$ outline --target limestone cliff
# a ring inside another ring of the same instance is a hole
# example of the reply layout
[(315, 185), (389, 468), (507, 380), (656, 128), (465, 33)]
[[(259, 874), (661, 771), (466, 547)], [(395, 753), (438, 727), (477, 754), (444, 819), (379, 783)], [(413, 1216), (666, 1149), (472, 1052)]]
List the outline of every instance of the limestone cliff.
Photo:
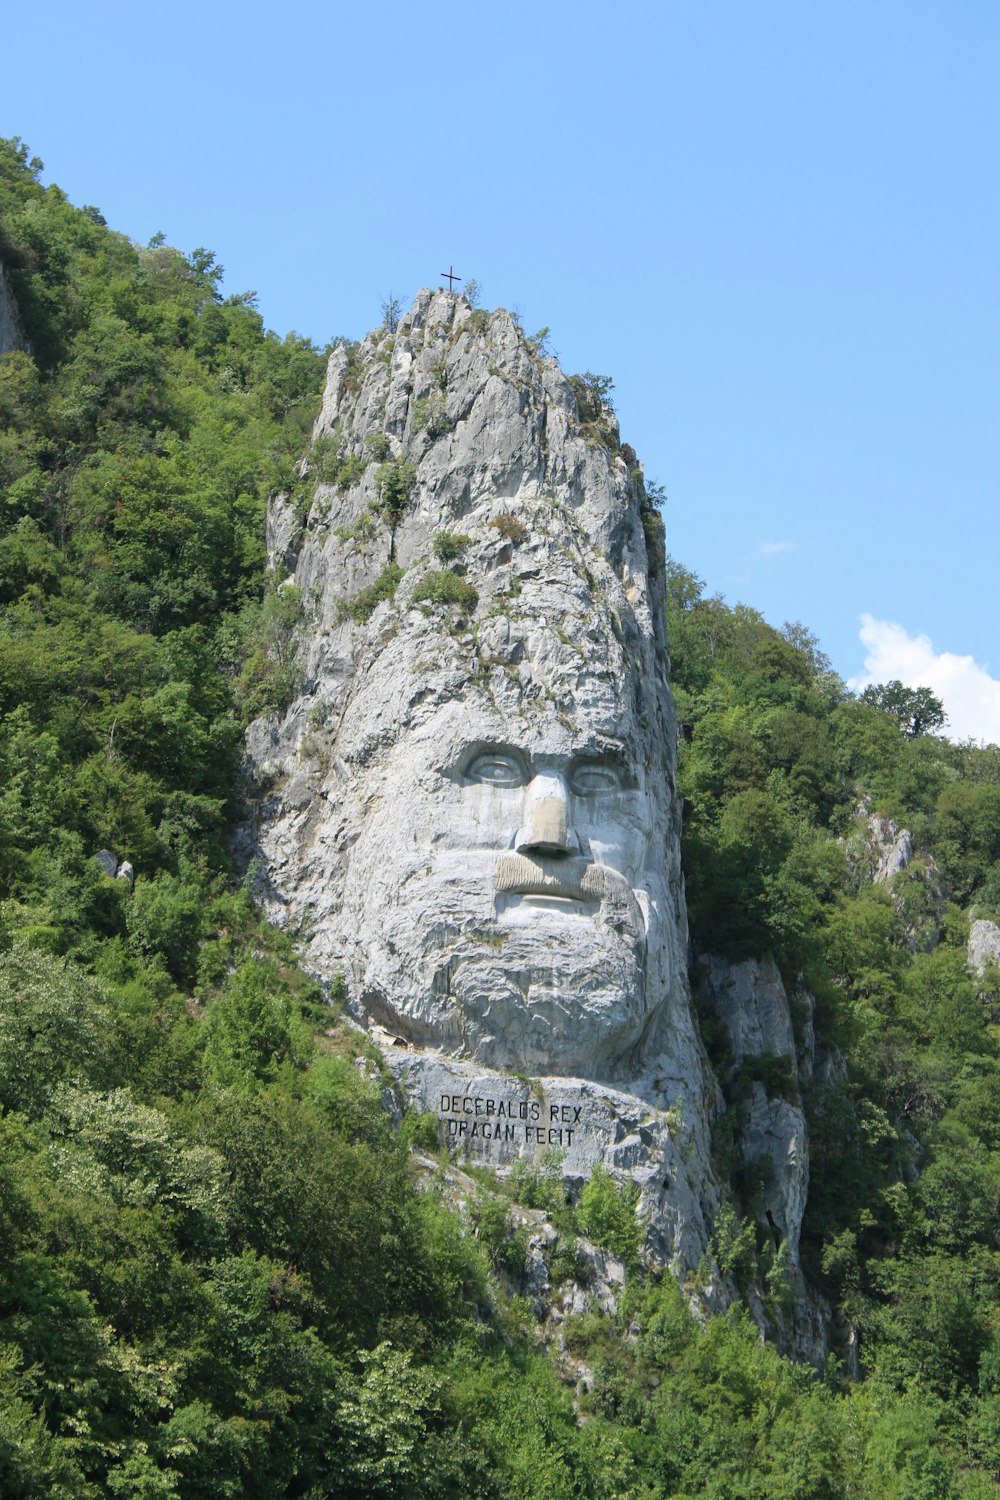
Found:
[[(505, 1171), (518, 1156), (557, 1152), (566, 1178), (580, 1182), (599, 1162), (639, 1183), (651, 1251), (688, 1270), (703, 1256), (719, 1201), (710, 1140), (722, 1102), (694, 1021), (687, 979), (687, 933), (680, 863), (680, 801), (674, 785), (675, 724), (670, 689), (657, 529), (645, 506), (641, 474), (608, 409), (535, 347), (507, 312), (477, 313), (458, 295), (422, 292), (395, 332), (376, 330), (356, 349), (334, 351), (304, 487), (308, 506), (279, 497), (267, 520), (272, 565), (303, 591), (309, 621), (299, 645), (302, 691), (283, 718), (251, 726), (248, 758), (260, 792), (251, 836), (269, 914), (298, 934), (307, 963), (329, 980), (342, 975), (350, 1002), (414, 1102), (438, 1115), (442, 1132), (459, 1150)], [(765, 1100), (748, 1126), (749, 1148), (775, 1178), (774, 1222), (794, 1257), (809, 1173), (802, 1110)]]

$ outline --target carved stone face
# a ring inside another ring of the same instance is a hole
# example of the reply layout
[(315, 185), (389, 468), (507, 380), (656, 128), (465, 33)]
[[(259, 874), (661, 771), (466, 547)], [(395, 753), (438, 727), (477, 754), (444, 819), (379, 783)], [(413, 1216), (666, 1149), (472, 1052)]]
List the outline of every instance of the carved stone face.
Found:
[(565, 724), (548, 717), (532, 728), (459, 703), (443, 704), (364, 771), (369, 810), (350, 854), (344, 917), (367, 932), (360, 1000), (373, 1018), (409, 1041), (447, 1047), (489, 1064), (539, 1073), (607, 1075), (639, 1049), (670, 981), (672, 908), (660, 867), (667, 787), (663, 771), (639, 736), (624, 739), (618, 717), (581, 709)]
[[(507, 314), (496, 313), (485, 330), (457, 298), (422, 293), (392, 342), (373, 334), (352, 364), (346, 350), (333, 353), (318, 433), (351, 450), (364, 473), (352, 486), (319, 486), (294, 573), (312, 614), (298, 659), (304, 690), (278, 727), (261, 722), (250, 734), (252, 760), (277, 789), (262, 805), (258, 844), (270, 914), (298, 931), (309, 964), (324, 976), (343, 973), (351, 1002), (398, 1036), (497, 1068), (598, 1080), (635, 1075), (638, 1055), (674, 1045), (668, 1032), (687, 1023), (678, 827), (670, 799), (674, 731), (659, 586), (653, 583), (639, 484), (609, 425), (584, 422), (572, 386), (553, 363), (537, 357)], [(380, 462), (366, 463), (374, 438), (414, 479), (405, 506), (387, 515)], [(400, 570), (390, 599), (382, 588), (389, 556)], [(463, 588), (437, 568), (447, 549)]]

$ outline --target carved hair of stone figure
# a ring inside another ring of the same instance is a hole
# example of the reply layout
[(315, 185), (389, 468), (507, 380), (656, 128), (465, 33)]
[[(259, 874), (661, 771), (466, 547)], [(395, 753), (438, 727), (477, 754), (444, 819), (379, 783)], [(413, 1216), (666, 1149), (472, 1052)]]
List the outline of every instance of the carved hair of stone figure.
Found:
[[(307, 690), (257, 761), (279, 764), (292, 781), (265, 810), (261, 847), (275, 905), (309, 922), (308, 959), (323, 973), (342, 972), (358, 1010), (414, 1045), (435, 1047), (497, 1068), (600, 1078), (636, 1067), (668, 1009), (682, 963), (677, 871), (665, 851), (678, 813), (672, 802), (672, 724), (664, 645), (634, 485), (621, 461), (579, 435), (574, 397), (557, 366), (534, 358), (505, 314), (494, 314), (485, 338), (472, 337), (462, 299), (428, 296), (400, 326), (390, 367), (379, 361), (377, 338), (360, 392), (346, 392), (333, 366), (323, 422), (362, 444), (376, 428), (415, 469), (414, 497), (390, 536), (403, 576), (394, 594), (361, 626), (344, 618), (342, 601), (377, 576), (383, 561), (363, 550), (361, 521), (378, 511), (377, 472), (335, 502), (334, 526), (310, 528), (295, 577), (317, 600), (318, 627), (305, 646)], [(412, 423), (425, 366), (446, 370), (451, 429), (431, 440)], [(433, 538), (460, 526), (464, 598), (455, 603), (435, 599)]]

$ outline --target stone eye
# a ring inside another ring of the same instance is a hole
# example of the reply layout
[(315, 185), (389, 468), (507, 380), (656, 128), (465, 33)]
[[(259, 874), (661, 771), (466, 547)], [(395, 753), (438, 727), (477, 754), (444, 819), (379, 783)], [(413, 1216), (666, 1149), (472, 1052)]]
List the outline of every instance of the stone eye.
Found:
[(579, 765), (573, 770), (570, 782), (572, 791), (580, 795), (617, 791), (622, 785), (621, 775), (615, 767), (601, 763)]
[(522, 786), (526, 780), (523, 768), (515, 756), (493, 752), (488, 752), (476, 756), (466, 770), (467, 777), (471, 780), (499, 787), (510, 788)]

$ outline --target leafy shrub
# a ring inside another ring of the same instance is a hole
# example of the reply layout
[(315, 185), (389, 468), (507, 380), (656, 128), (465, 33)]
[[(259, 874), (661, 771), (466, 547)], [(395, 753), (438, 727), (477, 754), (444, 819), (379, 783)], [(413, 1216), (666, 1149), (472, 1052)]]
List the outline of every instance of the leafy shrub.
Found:
[(399, 582), (403, 575), (404, 570), (394, 563), (390, 563), (385, 568), (377, 580), (352, 598), (340, 602), (341, 617), (349, 617), (357, 623), (363, 623), (367, 621), (381, 602), (393, 600)]
[(391, 288), (388, 294), (381, 302), (380, 307), (383, 321), (381, 326), (391, 334), (395, 334), (398, 328), (402, 310), (401, 300), (393, 294)]
[(662, 570), (665, 558), (665, 527), (660, 511), (651, 505), (644, 504), (640, 512), (646, 546), (650, 577), (656, 577)]
[(0, 1110), (39, 1113), (59, 1079), (104, 1081), (111, 1068), (107, 1043), (112, 1019), (107, 997), (97, 984), (69, 961), (29, 949), (15, 942), (10, 952), (0, 955)]
[(581, 1280), (581, 1260), (576, 1236), (570, 1233), (561, 1233), (557, 1237), (548, 1259), (550, 1279), (555, 1287), (567, 1281)]
[(296, 630), (303, 616), (303, 595), (299, 588), (291, 584), (267, 588), (262, 601), (249, 603), (238, 617), (230, 620), (221, 632), (225, 650), (242, 663), (237, 684), (237, 694), (245, 722), (261, 714), (281, 712), (288, 706), (297, 690), (299, 677), (296, 661), (297, 649)]
[(374, 534), (376, 527), (376, 519), (371, 509), (365, 508), (353, 524), (334, 527), (334, 534), (338, 540), (344, 541), (355, 540), (363, 541), (369, 538)]
[(724, 1203), (720, 1209), (713, 1228), (711, 1243), (717, 1266), (723, 1275), (732, 1276), (743, 1282), (753, 1273), (755, 1259), (755, 1234), (752, 1224), (739, 1218), (729, 1203)]
[(363, 476), (367, 467), (367, 461), (361, 456), (350, 453), (337, 470), (334, 482), (339, 490), (345, 491), (359, 481)]
[(312, 1037), (286, 990), (274, 961), (253, 958), (245, 961), (226, 981), (219, 996), (210, 1004), (206, 1020), (205, 1063), (210, 1077), (225, 1086), (240, 1086), (272, 1079), (283, 1060), (303, 1065), (312, 1053)]
[(511, 1224), (509, 1208), (504, 1201), (493, 1194), (481, 1193), (471, 1204), (470, 1217), (478, 1239), (490, 1263), (495, 1269), (504, 1264), (504, 1250)]
[(149, 956), (159, 954), (164, 958), (171, 973), (180, 982), (193, 987), (197, 976), (198, 940), (205, 932), (205, 908), (203, 891), (193, 878), (176, 877), (161, 869), (152, 879), (138, 881), (125, 911), (130, 941), (137, 953)]
[(621, 1187), (606, 1168), (598, 1165), (581, 1191), (577, 1214), (581, 1230), (597, 1244), (608, 1249), (628, 1266), (636, 1265), (643, 1238), (643, 1226), (636, 1216), (639, 1193), (638, 1185), (632, 1181)]
[(516, 1160), (502, 1186), (515, 1202), (529, 1208), (542, 1209), (550, 1217), (560, 1233), (570, 1235), (577, 1231), (576, 1214), (569, 1201), (567, 1190), (562, 1175), (562, 1163), (566, 1154), (555, 1148), (548, 1148), (537, 1163), (522, 1156)]
[(431, 1111), (419, 1111), (411, 1109), (405, 1113), (400, 1126), (400, 1140), (409, 1146), (433, 1155), (439, 1150), (441, 1143), (440, 1137), (441, 1127), (439, 1117)]
[(583, 375), (570, 375), (570, 383), (575, 395), (581, 422), (590, 423), (599, 421), (605, 411), (613, 413), (614, 407), (611, 398), (611, 392), (614, 388), (614, 383), (611, 377), (597, 375), (587, 370)]
[(390, 441), (388, 435), (384, 432), (377, 432), (366, 438), (366, 445), (371, 456), (375, 461), (381, 463), (389, 459), (390, 450)]
[(746, 1098), (750, 1096), (756, 1083), (761, 1084), (770, 1099), (783, 1099), (792, 1104), (798, 1104), (798, 1091), (792, 1059), (789, 1055), (751, 1054), (742, 1059), (729, 1084), (727, 1092), (729, 1098)]
[(379, 499), (379, 507), (385, 514), (391, 526), (395, 526), (401, 518), (409, 503), (416, 479), (416, 472), (411, 464), (386, 462), (380, 465), (377, 476), (377, 492)]
[(354, 340), (344, 340), (343, 345), (347, 354), (348, 365), (345, 381), (345, 389), (354, 393), (360, 389), (364, 374), (364, 361), (362, 356), (359, 342)]
[(432, 441), (452, 430), (454, 423), (448, 415), (443, 403), (440, 398), (427, 397), (414, 402), (412, 413), (412, 428), (414, 432), (426, 430), (428, 436)]
[(550, 342), (550, 330), (549, 326), (544, 326), (531, 335), (526, 336), (526, 343), (532, 355), (542, 358), (554, 358)]
[(590, 441), (614, 448), (620, 447), (616, 421), (610, 393), (613, 388), (613, 382), (610, 377), (596, 375), (589, 371), (582, 375), (570, 376), (570, 382), (577, 400), (578, 413), (582, 429)]
[(523, 541), (528, 535), (527, 527), (510, 512), (503, 512), (488, 523), (498, 531), (504, 539), (510, 541), (516, 545)]
[(446, 531), (439, 531), (435, 536), (433, 542), (433, 550), (436, 557), (442, 562), (450, 562), (460, 555), (470, 543), (471, 538), (464, 534)]
[(478, 594), (475, 588), (452, 570), (432, 570), (427, 573), (417, 586), (413, 595), (414, 602), (429, 601), (435, 603), (454, 604), (469, 612), (473, 610), (478, 600)]
[(312, 444), (308, 456), (311, 477), (318, 483), (334, 484), (342, 461), (338, 433), (321, 435)]

